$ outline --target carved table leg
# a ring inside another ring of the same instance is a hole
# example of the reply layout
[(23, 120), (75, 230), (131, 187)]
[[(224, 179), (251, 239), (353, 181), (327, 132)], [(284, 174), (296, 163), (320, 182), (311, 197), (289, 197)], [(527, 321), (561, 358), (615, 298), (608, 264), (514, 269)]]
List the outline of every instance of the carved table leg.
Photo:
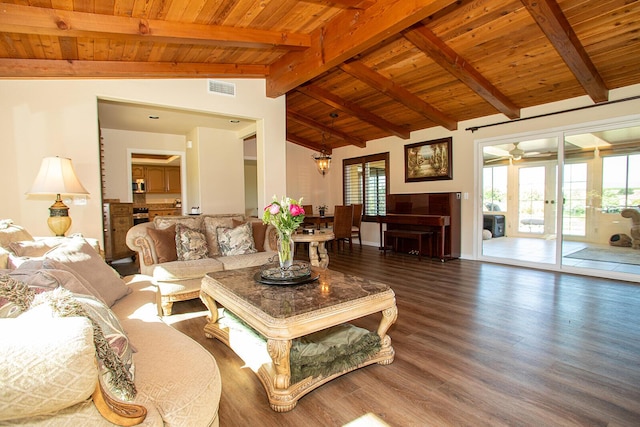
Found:
[(321, 264), (319, 263), (318, 250), (318, 242), (309, 242), (309, 256), (310, 264), (313, 266), (317, 267)]
[(290, 356), (291, 340), (280, 340), (268, 339), (267, 344), (267, 350), (273, 362), (273, 366), (275, 370), (275, 376), (273, 379), (273, 384), (275, 389), (285, 389), (289, 387), (291, 374), (290, 369)]
[(329, 262), (329, 258), (325, 243), (324, 241), (318, 243), (318, 247), (317, 250), (319, 254), (320, 259), (319, 263), (319, 267), (326, 269), (328, 266)]
[(381, 364), (390, 364), (394, 359), (395, 352), (391, 346), (391, 338), (387, 335), (387, 331), (396, 320), (398, 312), (395, 303), (394, 305), (382, 311), (382, 317), (377, 332), (380, 337), (382, 347), (379, 353), (387, 353), (388, 358), (377, 363)]
[(205, 336), (208, 338), (213, 338), (213, 336), (210, 332), (210, 327), (217, 323), (219, 316), (218, 308), (216, 302), (212, 297), (205, 293), (201, 291), (200, 296), (201, 300), (209, 310), (209, 315), (207, 316), (209, 321), (207, 325), (205, 325)]

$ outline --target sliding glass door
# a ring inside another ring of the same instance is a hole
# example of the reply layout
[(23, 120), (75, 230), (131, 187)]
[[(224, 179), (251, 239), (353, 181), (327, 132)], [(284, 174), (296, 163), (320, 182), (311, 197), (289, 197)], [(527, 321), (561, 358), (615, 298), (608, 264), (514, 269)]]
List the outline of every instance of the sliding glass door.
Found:
[(562, 265), (570, 268), (592, 269), (612, 272), (640, 274), (640, 249), (633, 249), (632, 227), (634, 216), (640, 221), (640, 125), (606, 129), (565, 135), (565, 162), (563, 224)]
[(483, 231), (482, 254), (487, 257), (511, 259), (526, 262), (556, 263), (556, 229), (557, 159), (558, 145), (556, 137), (543, 138), (486, 145), (483, 149)]
[(482, 142), (479, 146), (482, 163), (481, 173), (482, 205), (478, 207), (482, 235), (477, 237), (480, 243), (480, 258), (499, 262), (547, 264), (558, 269), (589, 269), (605, 272), (640, 275), (640, 249), (634, 249), (634, 222), (640, 220), (640, 123), (629, 122), (622, 126), (603, 126), (579, 132), (558, 132), (555, 136)]

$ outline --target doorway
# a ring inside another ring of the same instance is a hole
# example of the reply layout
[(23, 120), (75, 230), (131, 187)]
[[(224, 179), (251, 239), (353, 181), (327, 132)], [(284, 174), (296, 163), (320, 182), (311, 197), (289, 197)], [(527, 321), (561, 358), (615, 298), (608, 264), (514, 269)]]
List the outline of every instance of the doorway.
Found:
[(517, 225), (517, 235), (530, 236), (542, 236), (546, 238), (555, 238), (556, 232), (556, 184), (557, 165), (553, 162), (545, 165), (520, 165), (516, 166), (518, 194), (518, 204), (516, 221)]

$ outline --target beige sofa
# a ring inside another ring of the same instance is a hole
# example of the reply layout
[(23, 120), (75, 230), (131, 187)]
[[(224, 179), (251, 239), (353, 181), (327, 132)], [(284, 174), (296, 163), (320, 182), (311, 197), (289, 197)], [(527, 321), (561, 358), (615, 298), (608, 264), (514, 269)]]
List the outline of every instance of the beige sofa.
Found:
[[(242, 214), (221, 214), (217, 215), (182, 216), (156, 216), (152, 222), (137, 224), (128, 231), (126, 239), (128, 247), (138, 253), (140, 272), (153, 278), (153, 282), (159, 287), (159, 305), (164, 315), (171, 315), (173, 302), (198, 298), (202, 278), (209, 272), (242, 268), (262, 265), (277, 258), (276, 244), (277, 234), (272, 225), (264, 225), (259, 218), (249, 218)], [(240, 245), (236, 248), (230, 248), (220, 243), (218, 233), (224, 231), (232, 233), (245, 224), (251, 224), (253, 249)], [(196, 232), (184, 238), (195, 252), (199, 249), (196, 242), (201, 241), (204, 247), (198, 255), (181, 259), (179, 255), (168, 256), (163, 253), (169, 251), (174, 243), (180, 247), (176, 238), (178, 228)], [(176, 231), (171, 231), (174, 226)]]
[[(0, 394), (0, 425), (58, 426), (81, 425), (102, 426), (125, 425), (160, 426), (217, 426), (221, 384), (220, 374), (215, 359), (202, 346), (163, 322), (157, 311), (157, 288), (146, 275), (135, 275), (122, 279), (82, 237), (60, 239), (49, 247), (34, 239), (23, 229), (0, 220)], [(125, 402), (120, 388), (114, 387), (111, 381), (119, 371), (105, 362), (105, 342), (112, 354), (117, 354), (116, 367), (131, 373), (137, 393)], [(69, 306), (77, 310), (79, 303), (84, 316), (69, 310)], [(19, 255), (27, 247), (32, 256)], [(33, 301), (24, 296), (34, 294)], [(104, 341), (96, 340), (101, 333)], [(98, 335), (95, 324), (100, 326)]]

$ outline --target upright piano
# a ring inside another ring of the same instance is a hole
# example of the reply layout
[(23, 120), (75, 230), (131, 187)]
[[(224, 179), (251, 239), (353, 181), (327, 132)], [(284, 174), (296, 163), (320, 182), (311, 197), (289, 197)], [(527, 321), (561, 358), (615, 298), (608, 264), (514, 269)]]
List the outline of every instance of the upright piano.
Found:
[[(423, 193), (389, 194), (386, 199), (386, 214), (377, 216), (380, 227), (380, 240), (382, 247), (387, 243), (383, 241), (383, 224), (386, 224), (387, 230), (402, 230), (431, 231), (436, 238), (432, 241), (433, 247), (429, 248), (430, 254), (444, 260), (459, 258), (460, 254), (460, 239), (461, 217), (460, 207), (461, 201), (461, 192), (449, 192), (447, 193)], [(418, 249), (412, 246), (413, 242), (409, 241), (398, 247), (400, 251), (407, 252)]]

